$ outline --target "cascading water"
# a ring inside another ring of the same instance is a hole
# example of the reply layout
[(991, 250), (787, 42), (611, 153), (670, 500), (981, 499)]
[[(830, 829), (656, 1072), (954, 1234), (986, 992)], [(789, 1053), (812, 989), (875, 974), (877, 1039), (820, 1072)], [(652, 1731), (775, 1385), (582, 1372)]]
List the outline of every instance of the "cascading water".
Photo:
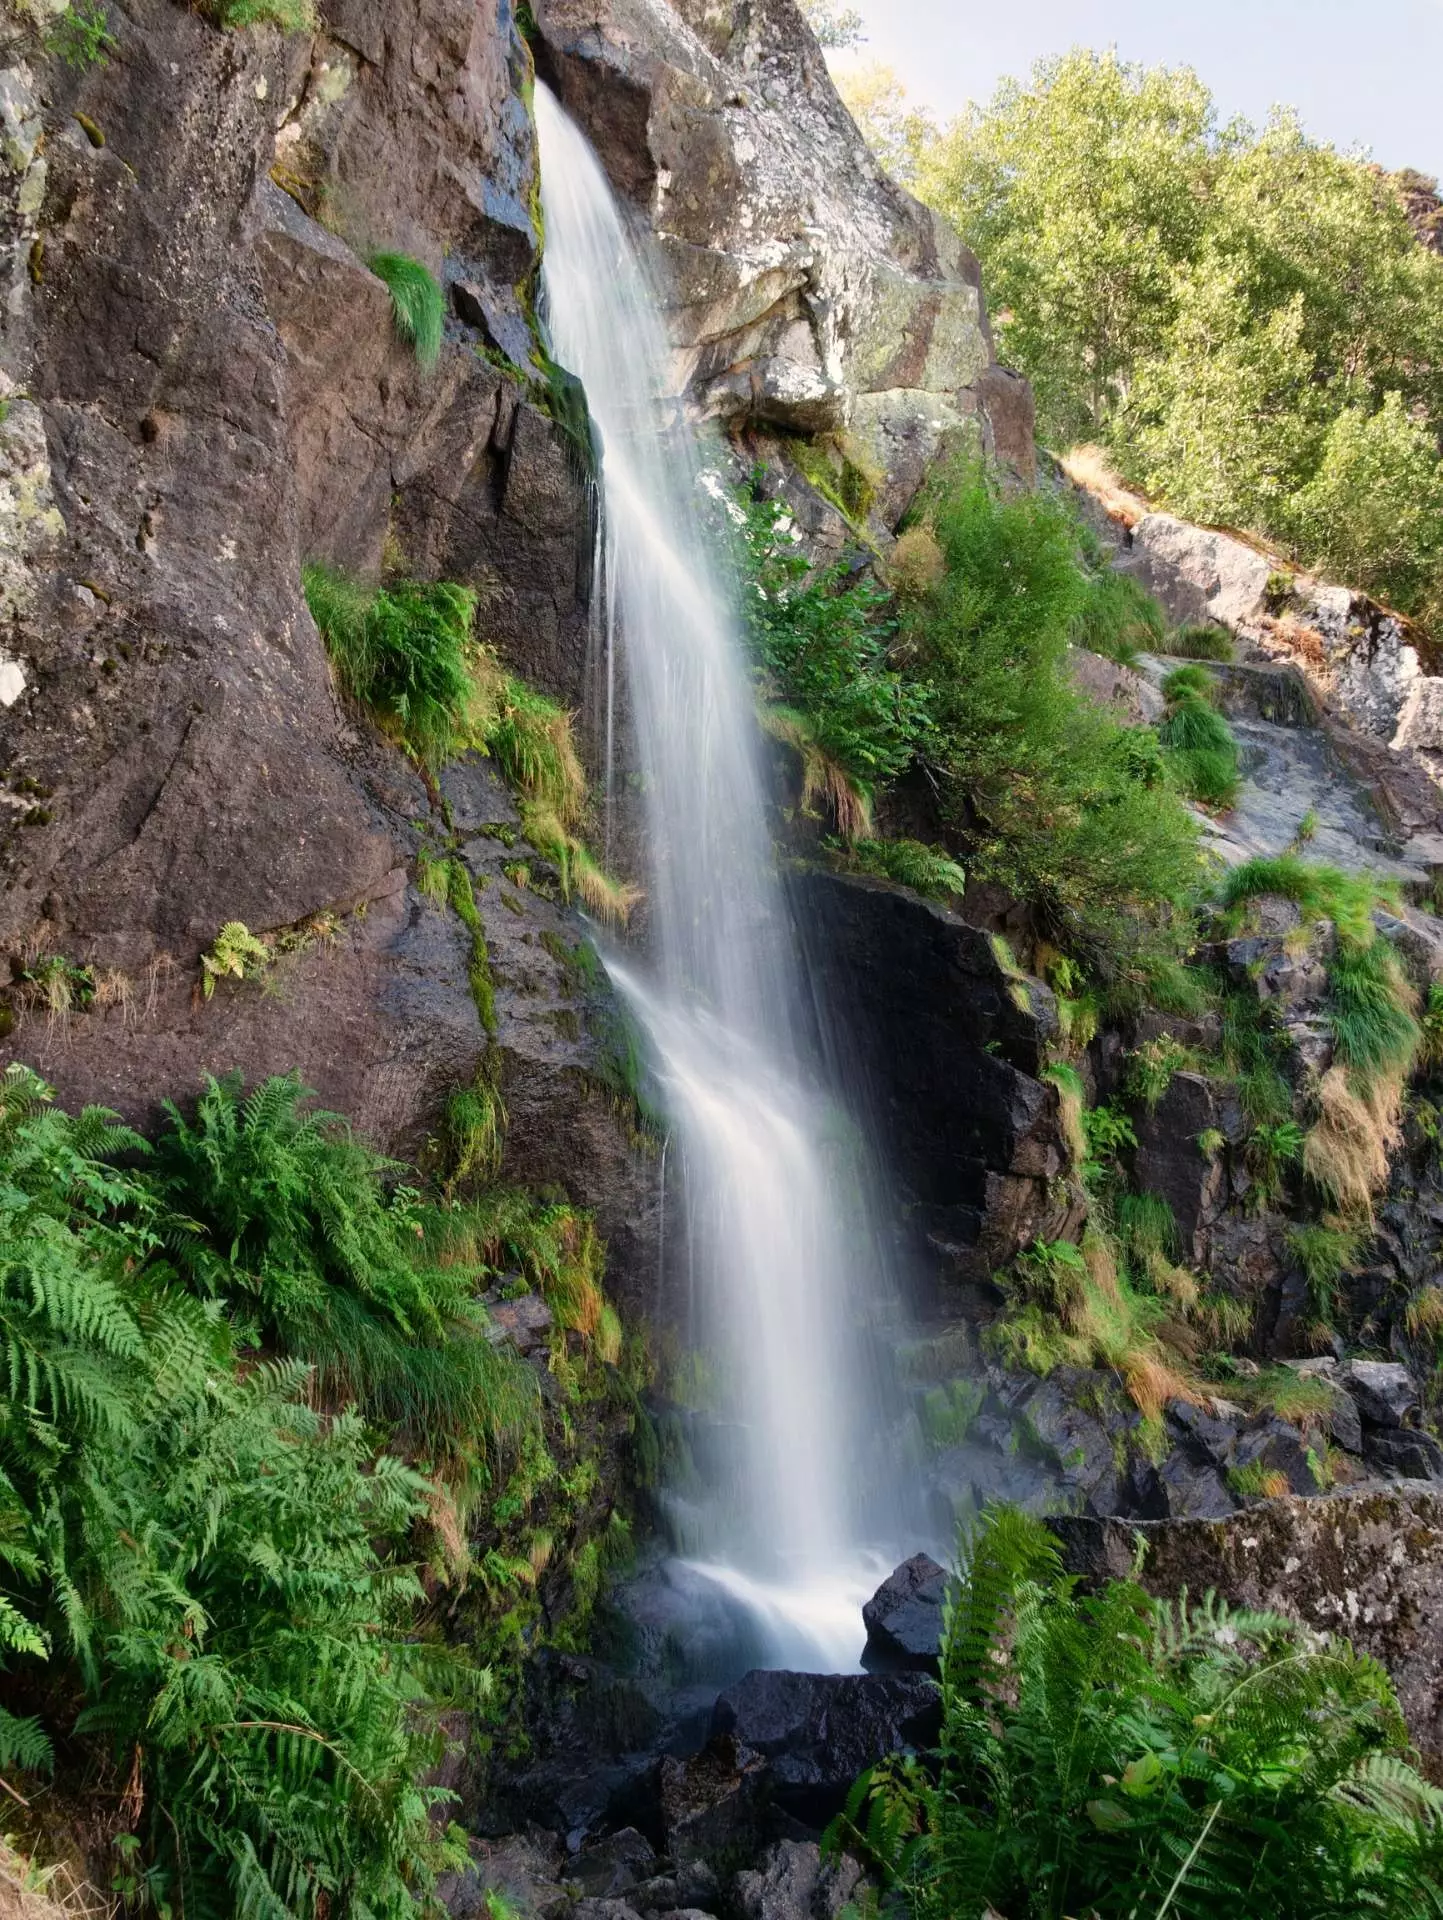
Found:
[(696, 448), (668, 391), (669, 353), (654, 292), (596, 157), (546, 87), (536, 86), (545, 226), (544, 300), (553, 353), (584, 385), (601, 453), (602, 573), (609, 660), (620, 647), (649, 828), (651, 953), (647, 970), (613, 959), (610, 971), (647, 1035), (679, 1148), (699, 1342), (716, 1360), (728, 1496), (698, 1511), (694, 1554), (753, 1616), (777, 1662), (824, 1668), (854, 1666), (860, 1650), (859, 1600), (875, 1581), (875, 1562), (860, 1550), (852, 1468), (872, 1410), (857, 1332), (868, 1235), (831, 1155), (836, 1113), (808, 1084), (798, 1039), (805, 1027), (803, 985), (766, 827), (759, 739), (735, 609), (714, 574), (701, 519)]

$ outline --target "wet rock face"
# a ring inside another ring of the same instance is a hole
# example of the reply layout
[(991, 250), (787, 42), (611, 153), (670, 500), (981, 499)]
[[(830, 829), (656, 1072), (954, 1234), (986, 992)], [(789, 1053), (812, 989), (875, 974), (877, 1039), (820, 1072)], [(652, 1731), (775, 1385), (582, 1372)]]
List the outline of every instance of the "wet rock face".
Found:
[(539, 0), (537, 65), (590, 135), (614, 183), (651, 220), (668, 277), (679, 382), (704, 416), (770, 422), (811, 434), (847, 429), (883, 478), (882, 516), (894, 524), (939, 450), (969, 429), (1021, 473), (1033, 472), (1031, 401), (1024, 382), (994, 366), (976, 263), (944, 222), (883, 176), (835, 93), (819, 49), (792, 0), (702, 6), (691, 0)]
[(1233, 1605), (1281, 1611), (1321, 1631), (1342, 1633), (1386, 1666), (1397, 1687), (1407, 1722), (1432, 1778), (1443, 1778), (1443, 1659), (1436, 1627), (1443, 1601), (1443, 1492), (1427, 1487), (1398, 1485), (1310, 1499), (1277, 1499), (1222, 1520), (1191, 1520), (1150, 1527), (1069, 1518), (1051, 1521), (1073, 1570), (1095, 1577), (1119, 1577), (1129, 1572), (1138, 1538), (1148, 1546), (1141, 1577), (1150, 1590), (1162, 1596), (1215, 1591)]
[(1037, 1078), (1056, 1019), (1054, 998), (1044, 984), (1007, 970), (989, 936), (948, 911), (883, 882), (814, 872), (794, 881), (794, 899), (811, 969), (855, 1052), (854, 1068), (866, 1084), (887, 1152), (935, 1257), (959, 1277), (984, 1279), (1034, 1237), (1056, 1237), (1070, 1223), (1073, 1203), (1062, 1176), (1067, 1164), (1054, 1090)]

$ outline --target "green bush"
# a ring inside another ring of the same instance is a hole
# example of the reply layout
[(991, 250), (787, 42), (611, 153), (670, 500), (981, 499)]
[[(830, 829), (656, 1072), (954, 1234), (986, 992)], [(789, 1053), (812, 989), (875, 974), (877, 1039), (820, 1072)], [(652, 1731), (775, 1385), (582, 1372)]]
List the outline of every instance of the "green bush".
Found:
[(760, 497), (753, 488), (737, 501), (742, 523), (736, 529), (741, 580), (741, 602), (751, 653), (770, 699), (801, 710), (817, 746), (865, 791), (895, 779), (907, 766), (927, 736), (930, 695), (924, 680), (899, 672), (890, 654), (896, 626), (888, 613), (888, 595), (868, 576), (859, 577), (843, 563), (816, 573), (795, 538), (786, 506)]
[(402, 582), (373, 592), (315, 563), (304, 568), (303, 583), (308, 606), (325, 643), (342, 691), (394, 729), (419, 760), (433, 769), (468, 742), (471, 713), (475, 700), (473, 630), (477, 601), (474, 589), (450, 583), (423, 584)]
[(1088, 961), (1109, 979), (1139, 973), (1176, 948), (1184, 914), (1201, 881), (1197, 828), (1176, 798), (1152, 777), (1153, 759), (1137, 752), (1137, 730), (1125, 728), (1077, 692), (1066, 669), (1069, 635), (1087, 600), (1090, 585), (1078, 563), (1077, 522), (1064, 502), (1042, 493), (1004, 500), (977, 467), (963, 464), (937, 482), (927, 508), (947, 565), (942, 581), (905, 613), (902, 638), (930, 687), (933, 725), (926, 752), (937, 768), (944, 816), (968, 848), (968, 871), (1000, 882), (1037, 907), (1056, 944)]
[(966, 888), (966, 874), (959, 864), (943, 850), (906, 838), (897, 840), (859, 839), (840, 849), (846, 864), (854, 870), (894, 881), (930, 898), (945, 900), (962, 895)]
[[(445, 297), (435, 277), (420, 261), (401, 253), (380, 251), (370, 255), (366, 265), (385, 283), (391, 295), (394, 325), (402, 338), (412, 346), (419, 365), (427, 371), (434, 367), (440, 355), (444, 332)], [(268, 0), (288, 8), (293, 0)]]
[(828, 1840), (859, 1852), (882, 1878), (891, 1898), (918, 1920), (981, 1920), (989, 1912), (1029, 1920), (1088, 1914), (1098, 1920), (1211, 1920), (1223, 1914), (1301, 1920), (1368, 1913), (1403, 1920), (1443, 1911), (1443, 1794), (1416, 1771), (1393, 1687), (1374, 1661), (1273, 1614), (1231, 1610), (1217, 1600), (1158, 1602), (1134, 1580), (1112, 1580), (1090, 1595), (1062, 1573), (1058, 1545), (1041, 1523), (1014, 1510), (992, 1508), (962, 1546), (963, 1571), (945, 1623), (941, 1668), (943, 1734), (935, 1761), (891, 1761), (862, 1778)]
[(52, 1108), (50, 1090), (27, 1069), (11, 1066), (0, 1083), (0, 1360), (0, 1559), (6, 1574), (0, 1613), (4, 1692), (26, 1710), (0, 1709), (3, 1764), (44, 1772), (57, 1745), (106, 1754), (118, 1778), (133, 1777), (137, 1898), (162, 1910), (316, 1920), (326, 1911), (411, 1916), (453, 1851), (431, 1827), (431, 1807), (444, 1796), (417, 1784), (440, 1753), (432, 1712), (442, 1665), (406, 1636), (421, 1591), (410, 1569), (382, 1557), (423, 1511), (425, 1484), (396, 1458), (376, 1454), (355, 1414), (326, 1419), (305, 1403), (306, 1370), (296, 1361), (238, 1366), (227, 1320), (179, 1287), (160, 1246), (163, 1212), (147, 1179), (115, 1164), (144, 1154), (144, 1144), (97, 1108), (73, 1118)]

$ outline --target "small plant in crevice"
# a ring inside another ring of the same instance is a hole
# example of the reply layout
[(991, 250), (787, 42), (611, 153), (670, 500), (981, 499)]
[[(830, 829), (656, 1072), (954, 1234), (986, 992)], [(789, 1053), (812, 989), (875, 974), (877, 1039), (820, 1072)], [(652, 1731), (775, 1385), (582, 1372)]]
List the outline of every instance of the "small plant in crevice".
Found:
[(1344, 1222), (1326, 1219), (1294, 1225), (1286, 1235), (1288, 1249), (1302, 1270), (1308, 1286), (1310, 1306), (1315, 1319), (1320, 1325), (1332, 1327), (1336, 1320), (1341, 1282), (1359, 1265), (1366, 1238), (1361, 1230)]
[(1153, 1110), (1157, 1107), (1175, 1075), (1194, 1063), (1190, 1050), (1170, 1035), (1162, 1034), (1146, 1041), (1130, 1056), (1124, 1086), (1126, 1095)]
[(391, 296), (393, 321), (398, 335), (410, 345), (422, 370), (430, 371), (438, 361), (444, 336), (445, 296), (437, 279), (423, 263), (404, 253), (381, 250), (368, 255), (367, 267), (384, 282)]
[(1305, 1129), (1297, 1122), (1290, 1119), (1272, 1123), (1260, 1123), (1253, 1128), (1243, 1145), (1243, 1162), (1254, 1183), (1247, 1199), (1254, 1211), (1265, 1211), (1283, 1196), (1287, 1171), (1302, 1161), (1306, 1140)]
[(101, 0), (72, 0), (55, 19), (46, 38), (46, 51), (72, 70), (81, 71), (105, 64), (118, 43), (109, 30), (107, 11)]
[(217, 981), (228, 978), (242, 980), (260, 978), (270, 967), (276, 958), (273, 949), (252, 933), (242, 921), (231, 921), (222, 926), (212, 945), (201, 957), (203, 997), (208, 1000), (213, 996)]

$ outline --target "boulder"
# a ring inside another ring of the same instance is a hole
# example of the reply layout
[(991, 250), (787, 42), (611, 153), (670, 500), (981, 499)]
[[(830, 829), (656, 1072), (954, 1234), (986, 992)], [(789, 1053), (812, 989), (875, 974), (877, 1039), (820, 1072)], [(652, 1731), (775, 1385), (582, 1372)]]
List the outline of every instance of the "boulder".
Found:
[(1417, 1387), (1408, 1368), (1399, 1363), (1356, 1359), (1350, 1361), (1341, 1372), (1340, 1383), (1352, 1397), (1364, 1421), (1380, 1428), (1399, 1428), (1418, 1405)]
[(785, 1839), (777, 1843), (756, 1870), (739, 1872), (736, 1882), (736, 1903), (744, 1920), (840, 1920), (844, 1912), (858, 1910), (862, 1868), (849, 1854), (824, 1861), (816, 1843)]
[(1432, 1434), (1425, 1431), (1395, 1428), (1364, 1429), (1362, 1448), (1364, 1460), (1375, 1472), (1406, 1480), (1443, 1481), (1443, 1448)]
[(870, 1671), (937, 1671), (942, 1623), (942, 1605), (949, 1576), (944, 1568), (925, 1553), (917, 1553), (893, 1571), (863, 1607), (863, 1620), (868, 1632), (863, 1661)]
[(719, 1697), (713, 1714), (713, 1743), (726, 1738), (763, 1761), (768, 1796), (775, 1807), (813, 1828), (822, 1828), (839, 1811), (859, 1773), (892, 1752), (934, 1746), (940, 1730), (940, 1709), (936, 1683), (922, 1674), (824, 1676), (754, 1669)]
[(655, 1874), (656, 1854), (649, 1841), (633, 1827), (626, 1827), (584, 1847), (567, 1869), (567, 1878), (587, 1899), (605, 1901), (627, 1894)]

